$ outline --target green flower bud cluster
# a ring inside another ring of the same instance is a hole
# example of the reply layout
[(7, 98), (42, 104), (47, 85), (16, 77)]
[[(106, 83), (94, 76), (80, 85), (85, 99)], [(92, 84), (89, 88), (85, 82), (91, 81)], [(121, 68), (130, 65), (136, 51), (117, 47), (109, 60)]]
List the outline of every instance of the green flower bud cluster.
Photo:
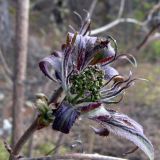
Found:
[(73, 74), (71, 78), (70, 79), (71, 85), (72, 83), (71, 92), (73, 94), (75, 94), (79, 96), (78, 98), (79, 98), (83, 99), (87, 97), (88, 101), (92, 101), (92, 102), (96, 101), (100, 98), (100, 94), (99, 91), (103, 84), (104, 74), (104, 73), (97, 64), (96, 66), (90, 66), (85, 69), (82, 73), (78, 74)]
[(51, 124), (49, 123), (53, 121), (53, 116), (52, 109), (53, 108), (49, 107), (48, 103), (48, 99), (44, 94), (40, 93), (39, 92), (36, 96), (37, 100), (36, 98), (36, 106), (38, 111), (40, 115), (39, 120), (39, 122), (45, 126), (49, 126), (47, 125)]

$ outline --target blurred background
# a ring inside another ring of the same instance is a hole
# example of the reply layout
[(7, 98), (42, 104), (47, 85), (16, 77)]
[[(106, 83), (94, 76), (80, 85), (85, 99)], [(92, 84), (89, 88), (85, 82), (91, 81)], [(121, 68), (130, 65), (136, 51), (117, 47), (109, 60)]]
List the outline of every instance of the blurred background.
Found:
[[(129, 64), (117, 64), (118, 70), (124, 74), (128, 75), (130, 69), (134, 76), (144, 78), (149, 80), (149, 82), (137, 82), (134, 87), (127, 90), (126, 94), (122, 102), (117, 105), (111, 105), (110, 108), (120, 111), (130, 116), (144, 126), (144, 132), (153, 143), (155, 150), (155, 159), (160, 160), (160, 81), (160, 0), (154, 0), (86, 0), (30, 0), (29, 17), (28, 50), (26, 56), (28, 62), (21, 60), (22, 69), (26, 63), (26, 73), (23, 79), (24, 84), (23, 88), (24, 94), (24, 106), (21, 106), (21, 112), (17, 111), (14, 115), (21, 116), (19, 123), (22, 123), (21, 132), (23, 132), (31, 122), (34, 116), (34, 107), (35, 93), (42, 92), (48, 96), (52, 94), (54, 90), (58, 88), (57, 84), (47, 79), (39, 70), (38, 63), (42, 58), (48, 55), (54, 50), (61, 50), (61, 44), (65, 41), (65, 37), (68, 31), (71, 31), (69, 24), (77, 31), (80, 26), (80, 20), (73, 12), (75, 11), (85, 18), (86, 13), (84, 9), (88, 11), (91, 15), (92, 22), (91, 27), (91, 34), (94, 36), (104, 37), (109, 34), (117, 40), (119, 54), (132, 54), (137, 58), (138, 67), (134, 68)], [(29, 156), (40, 156), (48, 154), (51, 151), (55, 153), (66, 153), (75, 152), (96, 153), (118, 157), (124, 157), (133, 160), (147, 159), (145, 155), (139, 150), (127, 156), (123, 156), (123, 153), (134, 148), (133, 144), (127, 140), (123, 140), (112, 135), (104, 138), (94, 134), (90, 126), (92, 124), (87, 120), (78, 120), (72, 129), (70, 134), (64, 135), (51, 129), (51, 127), (37, 131), (23, 149), (24, 155)], [(17, 37), (15, 31), (17, 26), (16, 15), (16, 0), (0, 0), (0, 134), (1, 138), (0, 143), (0, 159), (7, 159), (8, 155), (4, 148), (2, 139), (6, 139), (10, 142), (11, 138), (13, 116), (12, 115), (15, 89), (14, 88), (16, 79), (15, 77), (16, 73), (15, 69), (17, 64), (17, 57), (15, 41)]]

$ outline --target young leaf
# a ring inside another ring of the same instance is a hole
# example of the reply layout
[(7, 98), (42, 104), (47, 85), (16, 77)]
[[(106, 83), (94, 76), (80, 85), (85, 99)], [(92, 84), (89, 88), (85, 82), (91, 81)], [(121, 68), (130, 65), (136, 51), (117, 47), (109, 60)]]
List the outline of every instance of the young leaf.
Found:
[[(91, 119), (96, 121), (105, 128), (111, 133), (112, 133), (123, 138), (125, 138), (131, 141), (136, 145), (142, 150), (143, 150), (145, 154), (149, 157), (150, 160), (153, 160), (154, 158), (154, 151), (153, 147), (151, 143), (145, 135), (144, 135), (142, 126), (137, 123), (137, 122), (130, 118), (126, 115), (116, 112), (112, 110), (107, 110), (110, 116), (100, 115), (96, 115), (96, 113), (92, 114), (95, 116), (88, 117)], [(97, 110), (96, 112), (98, 113)]]
[[(51, 79), (51, 80), (56, 81), (60, 79), (61, 79), (61, 59), (58, 57), (53, 56), (55, 55), (51, 55), (49, 56), (44, 58), (39, 62), (39, 66), (41, 70), (44, 74), (46, 76)], [(49, 66), (51, 66), (53, 68), (54, 72), (54, 73), (53, 75), (52, 71), (49, 70)]]

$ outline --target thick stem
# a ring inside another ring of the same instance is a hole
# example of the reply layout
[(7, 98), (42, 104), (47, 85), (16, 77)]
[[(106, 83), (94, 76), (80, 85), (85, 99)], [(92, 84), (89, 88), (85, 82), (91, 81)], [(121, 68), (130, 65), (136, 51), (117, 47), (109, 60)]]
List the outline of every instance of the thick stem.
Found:
[(14, 154), (12, 155), (18, 155), (21, 150), (23, 146), (31, 136), (37, 129), (38, 125), (38, 118), (40, 117), (37, 117), (32, 123), (29, 127), (24, 133), (16, 144), (14, 148), (13, 149), (12, 153)]
[[(14, 156), (18, 155), (23, 147), (24, 145), (27, 141), (32, 135), (39, 127), (40, 123), (39, 125), (39, 117), (38, 115), (29, 127), (24, 133), (13, 148), (12, 155), (10, 158), (10, 159), (14, 159)], [(49, 104), (53, 103), (57, 103), (61, 101), (59, 100), (62, 100), (63, 90), (61, 86), (51, 97), (49, 101)]]
[(63, 93), (63, 88), (61, 87), (59, 87), (55, 93), (56, 94), (53, 94), (50, 98), (49, 103), (48, 101), (49, 104), (54, 103), (59, 103), (63, 100), (65, 95)]
[[(28, 147), (27, 156), (28, 157), (32, 157), (33, 144), (34, 134), (32, 134), (29, 139)], [(32, 121), (34, 121), (36, 116), (36, 111), (33, 115), (33, 117)]]

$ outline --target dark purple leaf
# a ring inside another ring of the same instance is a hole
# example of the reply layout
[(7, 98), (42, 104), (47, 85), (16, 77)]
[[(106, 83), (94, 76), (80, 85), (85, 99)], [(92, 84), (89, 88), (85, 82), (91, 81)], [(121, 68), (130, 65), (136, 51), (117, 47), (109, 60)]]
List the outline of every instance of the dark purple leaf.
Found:
[(100, 64), (104, 65), (108, 64), (114, 60), (116, 56), (116, 54), (115, 50), (111, 45), (109, 39), (102, 39), (97, 38), (97, 40), (92, 52), (94, 53), (94, 58), (91, 63), (91, 64), (95, 65), (93, 64)]
[[(103, 114), (101, 115), (99, 114), (100, 112), (96, 110), (94, 114), (92, 110), (92, 114), (89, 115), (89, 118), (96, 121), (97, 122), (109, 131), (109, 132), (121, 137), (125, 138), (131, 141), (136, 144), (139, 148), (143, 150), (150, 159), (151, 160), (155, 159), (154, 158), (154, 151), (153, 147), (151, 143), (145, 135), (144, 135), (142, 126), (137, 123), (137, 122), (130, 118), (126, 115), (117, 112), (112, 110), (105, 110), (109, 113), (108, 114), (107, 116)], [(108, 116), (109, 115), (111, 116)]]
[(115, 58), (118, 59), (122, 59), (126, 60), (135, 67), (137, 67), (137, 62), (134, 56), (130, 54), (121, 54)]
[(94, 129), (95, 134), (98, 134), (100, 136), (108, 136), (109, 134), (109, 133), (108, 129), (104, 128), (98, 128), (92, 127), (93, 131)]
[(123, 154), (123, 155), (127, 155), (132, 153), (136, 151), (136, 149), (137, 151), (139, 147), (135, 146), (137, 147), (135, 147), (132, 149), (124, 153)]
[(53, 55), (56, 57), (62, 58), (64, 56), (63, 53), (63, 52), (58, 51), (54, 51), (50, 54)]
[(79, 112), (72, 107), (72, 106), (62, 103), (57, 110), (53, 112), (53, 113), (55, 117), (55, 119), (53, 123), (52, 128), (55, 130), (62, 131), (60, 132), (64, 133), (68, 134), (71, 128), (78, 117), (79, 116)]
[[(75, 62), (77, 68), (79, 69), (81, 68), (82, 70), (84, 66), (88, 64), (93, 56), (93, 52), (92, 51), (94, 47), (95, 43), (97, 39), (97, 37), (93, 37), (80, 35), (78, 34), (76, 37), (76, 39), (74, 45), (74, 54), (72, 54), (72, 58), (73, 62)], [(74, 35), (73, 33), (69, 33), (69, 35), (72, 39)]]
[(115, 57), (116, 53), (115, 54), (115, 50), (111, 45), (111, 43), (109, 43), (108, 42), (107, 47), (104, 48), (104, 53), (103, 54), (107, 57)]
[[(52, 80), (55, 81), (57, 81), (57, 79), (60, 80), (61, 78), (61, 59), (57, 57), (53, 56), (55, 55), (51, 55), (43, 59), (39, 62), (39, 66), (41, 70), (45, 75), (46, 76)], [(50, 66), (50, 70), (49, 68)], [(52, 73), (53, 72), (55, 73)]]
[(81, 112), (85, 112), (83, 113), (91, 111), (101, 106), (101, 103), (92, 103), (87, 105), (81, 106), (80, 106), (76, 109), (79, 110)]
[(80, 29), (79, 34), (83, 35), (83, 36), (87, 34), (87, 33), (90, 29), (91, 20), (89, 14), (88, 14)]
[(112, 67), (107, 65), (105, 66), (103, 66), (102, 69), (104, 70), (105, 74), (105, 79), (108, 80), (109, 80), (114, 77), (119, 75), (118, 71)]

